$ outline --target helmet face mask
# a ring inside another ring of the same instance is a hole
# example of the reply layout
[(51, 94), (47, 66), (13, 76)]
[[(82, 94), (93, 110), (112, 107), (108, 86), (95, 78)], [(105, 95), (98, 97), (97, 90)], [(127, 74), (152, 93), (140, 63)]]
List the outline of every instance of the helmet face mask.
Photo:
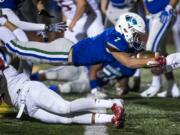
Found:
[(130, 43), (133, 45), (129, 45), (138, 51), (142, 51), (140, 50), (145, 49), (145, 45), (147, 40), (147, 38), (146, 34), (139, 32), (137, 32), (137, 31), (133, 33), (132, 40), (134, 42)]
[(129, 13), (122, 14), (119, 18), (115, 27), (115, 30), (123, 35), (124, 35), (125, 40), (129, 43), (129, 47), (132, 48), (136, 49), (138, 51), (142, 50), (145, 46), (146, 41), (145, 26), (144, 20), (138, 15), (134, 13), (128, 12)]

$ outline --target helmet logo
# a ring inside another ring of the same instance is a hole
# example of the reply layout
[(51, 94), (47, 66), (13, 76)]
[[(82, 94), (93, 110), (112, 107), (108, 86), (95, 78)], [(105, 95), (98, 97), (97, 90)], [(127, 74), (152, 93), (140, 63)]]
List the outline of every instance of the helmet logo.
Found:
[(127, 15), (126, 14), (125, 18), (128, 23), (128, 24), (133, 25), (137, 25), (137, 21), (134, 17)]

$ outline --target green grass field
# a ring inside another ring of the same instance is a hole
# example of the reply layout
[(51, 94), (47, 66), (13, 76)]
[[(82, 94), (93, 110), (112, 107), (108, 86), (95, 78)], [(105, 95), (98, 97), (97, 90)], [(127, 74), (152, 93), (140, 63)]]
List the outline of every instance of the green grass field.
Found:
[[(138, 96), (138, 93), (129, 92), (123, 99), (125, 99), (126, 120), (125, 129), (116, 129), (111, 126), (107, 126), (107, 135), (115, 135), (119, 134), (124, 135), (180, 135), (180, 99), (172, 99), (170, 98), (162, 99), (154, 97), (155, 98), (144, 99)], [(33, 119), (28, 118), (27, 116), (23, 115), (21, 120), (15, 120), (16, 112), (12, 107), (10, 112), (5, 114), (4, 117), (0, 118), (0, 135), (84, 135), (85, 130), (84, 126), (80, 125), (75, 125), (45, 124), (40, 122)], [(146, 70), (143, 70), (141, 91), (146, 89), (149, 82), (151, 81), (150, 71)], [(86, 95), (84, 94), (71, 94), (69, 95), (63, 95), (64, 98), (69, 100), (77, 98)], [(180, 87), (180, 70), (175, 70), (175, 77)], [(109, 88), (107, 92), (110, 98), (116, 97), (113, 90)], [(162, 84), (166, 84), (166, 80), (163, 78)], [(163, 85), (162, 89), (164, 89), (168, 86)], [(1, 117), (4, 114), (0, 114)], [(172, 51), (172, 48), (169, 49)]]

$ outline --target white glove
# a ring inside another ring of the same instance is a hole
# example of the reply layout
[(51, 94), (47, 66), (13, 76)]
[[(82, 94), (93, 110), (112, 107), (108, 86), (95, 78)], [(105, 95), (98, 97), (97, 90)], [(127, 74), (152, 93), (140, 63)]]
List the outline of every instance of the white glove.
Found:
[(164, 11), (161, 12), (160, 17), (160, 21), (161, 23), (165, 23), (170, 19), (173, 14), (173, 7), (171, 5), (167, 5)]
[(58, 23), (54, 23), (47, 26), (46, 25), (46, 30), (50, 32), (61, 32), (59, 33), (66, 31), (67, 27), (66, 23), (65, 22), (62, 22)]

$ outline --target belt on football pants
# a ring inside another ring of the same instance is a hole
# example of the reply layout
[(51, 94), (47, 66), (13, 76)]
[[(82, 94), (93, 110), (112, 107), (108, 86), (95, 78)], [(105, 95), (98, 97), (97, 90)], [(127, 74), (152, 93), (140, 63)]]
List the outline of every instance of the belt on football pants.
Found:
[(26, 85), (24, 89), (19, 89), (19, 92), (20, 96), (19, 94), (20, 98), (20, 107), (18, 113), (16, 117), (18, 119), (20, 119), (23, 113), (25, 108), (26, 98), (27, 95), (29, 91), (29, 85)]

